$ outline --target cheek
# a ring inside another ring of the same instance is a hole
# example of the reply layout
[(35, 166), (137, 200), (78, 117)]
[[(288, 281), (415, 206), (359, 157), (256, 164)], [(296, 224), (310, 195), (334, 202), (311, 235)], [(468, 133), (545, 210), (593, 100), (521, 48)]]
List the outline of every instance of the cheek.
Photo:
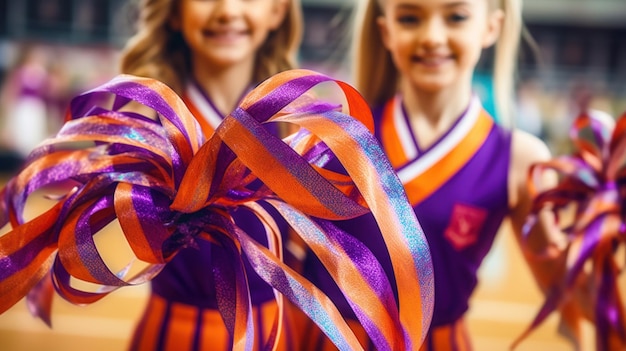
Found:
[(390, 50), (396, 53), (396, 55), (403, 55), (401, 56), (411, 55), (414, 49), (414, 45), (412, 36), (405, 33), (396, 33), (390, 37)]
[(245, 16), (249, 22), (253, 23), (256, 27), (263, 28), (269, 28), (271, 24), (274, 17), (273, 7), (269, 4), (272, 2), (258, 2), (256, 6), (252, 5), (246, 8)]
[(181, 15), (181, 30), (186, 37), (191, 35), (195, 35), (194, 33), (201, 29), (203, 25), (202, 16), (198, 12), (194, 12), (190, 9), (186, 9)]
[(482, 53), (483, 49), (480, 43), (474, 43), (474, 44), (467, 47), (466, 50), (469, 54), (469, 58), (470, 62), (472, 65), (476, 65), (478, 62)]
[(189, 21), (182, 25), (184, 26), (181, 29), (181, 33), (186, 43), (190, 46), (196, 46), (202, 39), (202, 33), (199, 29), (198, 30), (199, 26), (190, 21)]
[(394, 43), (392, 50), (390, 50), (391, 55), (396, 67), (402, 72), (408, 73), (412, 65), (412, 59), (414, 51), (408, 43), (399, 41)]
[(267, 11), (260, 11), (254, 14), (248, 15), (248, 20), (252, 30), (253, 40), (259, 44), (263, 42), (267, 37), (272, 30), (272, 23), (271, 19), (272, 13), (266, 10)]
[(179, 8), (180, 17), (181, 25), (184, 26), (186, 25), (189, 26), (189, 23), (195, 23), (199, 22), (202, 17), (206, 17), (207, 6), (198, 6), (200, 3), (184, 1)]
[(461, 51), (464, 58), (468, 61), (472, 63), (476, 63), (480, 56), (483, 49), (480, 40), (475, 36), (463, 35), (456, 39), (456, 44), (457, 50)]

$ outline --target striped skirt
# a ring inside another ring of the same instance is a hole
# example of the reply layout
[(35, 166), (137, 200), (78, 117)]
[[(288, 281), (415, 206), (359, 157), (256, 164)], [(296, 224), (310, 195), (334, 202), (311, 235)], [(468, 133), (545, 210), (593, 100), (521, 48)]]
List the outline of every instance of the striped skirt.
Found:
[[(419, 351), (471, 351), (472, 347), (464, 320), (461, 318), (454, 323), (437, 327), (431, 329)], [(302, 313), (294, 311), (296, 324), (301, 333), (298, 339), (302, 341), (300, 346), (295, 350), (308, 351), (336, 351), (337, 349), (334, 345), (316, 325)], [(352, 320), (348, 320), (348, 324), (354, 332), (364, 349), (368, 351), (376, 350), (358, 321)]]
[[(232, 341), (220, 315), (219, 311), (212, 309), (202, 309), (195, 306), (169, 301), (155, 294), (151, 294), (146, 310), (135, 332), (129, 350), (134, 351), (181, 351), (232, 350)], [(254, 343), (254, 350), (263, 350), (265, 342), (268, 338), (278, 309), (275, 301), (272, 300), (259, 306), (253, 306), (252, 317), (257, 331)], [(286, 307), (282, 334), (279, 340), (279, 346), (277, 350), (296, 350), (296, 342), (291, 331), (292, 326), (289, 309)]]

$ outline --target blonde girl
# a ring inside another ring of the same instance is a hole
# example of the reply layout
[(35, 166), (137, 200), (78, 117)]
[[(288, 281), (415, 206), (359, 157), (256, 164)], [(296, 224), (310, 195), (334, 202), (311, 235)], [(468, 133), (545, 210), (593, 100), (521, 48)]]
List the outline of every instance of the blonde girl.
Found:
[[(531, 204), (526, 184), (527, 170), (532, 163), (549, 159), (551, 154), (543, 142), (530, 134), (496, 124), (484, 109), (472, 89), (472, 76), (483, 49), (496, 45), (494, 77), (501, 120), (512, 120), (510, 104), (516, 57), (521, 28), (521, 0), (367, 0), (360, 9), (355, 50), (356, 85), (374, 110), (377, 137), (404, 185), (406, 192), (427, 237), (433, 259), (435, 282), (434, 314), (430, 332), (421, 350), (472, 350), (464, 319), (470, 298), (477, 284), (477, 270), (491, 246), (503, 220), (509, 218), (516, 236), (520, 238)], [(549, 253), (543, 261), (528, 259), (541, 287), (548, 288), (562, 266), (563, 239), (547, 216), (530, 234), (530, 251)], [(356, 220), (347, 227), (365, 242), (371, 224), (364, 220)], [(327, 281), (314, 257), (305, 262), (305, 271), (316, 277), (314, 281)], [(328, 345), (312, 327), (311, 338), (319, 340), (312, 349), (325, 349)], [(350, 309), (336, 293), (340, 308)], [(371, 344), (364, 338), (363, 345), (370, 349)], [(376, 245), (371, 243), (372, 252), (377, 253)]]
[[(121, 72), (153, 78), (166, 83), (181, 96), (200, 124), (207, 137), (212, 134), (225, 115), (235, 108), (245, 93), (266, 78), (283, 70), (294, 68), (296, 52), (300, 42), (302, 20), (299, 0), (141, 0), (137, 33), (129, 40), (121, 58)], [(217, 309), (216, 295), (217, 289), (210, 268), (212, 258), (220, 254), (220, 247), (201, 240), (196, 245), (180, 252), (152, 282), (152, 289), (148, 305), (134, 335), (130, 350), (231, 350), (233, 343)], [(245, 261), (253, 306), (253, 319), (256, 329), (254, 350), (263, 349), (270, 335), (277, 309), (271, 288), (256, 275)], [(245, 211), (234, 212), (233, 217), (239, 226), (262, 242), (266, 241), (262, 224), (255, 216)], [(293, 349), (288, 323), (285, 331), (279, 337), (279, 349)], [(278, 224), (285, 233), (285, 223)]]

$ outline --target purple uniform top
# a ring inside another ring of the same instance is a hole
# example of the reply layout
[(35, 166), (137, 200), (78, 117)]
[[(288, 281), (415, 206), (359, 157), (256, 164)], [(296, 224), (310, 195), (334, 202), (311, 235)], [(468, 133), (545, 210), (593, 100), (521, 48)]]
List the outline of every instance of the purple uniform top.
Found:
[[(223, 248), (203, 240), (197, 240), (198, 248), (191, 247), (181, 250), (152, 281), (152, 291), (170, 301), (179, 302), (204, 308), (217, 309), (216, 290), (212, 269), (211, 258), (216, 251)], [(219, 113), (210, 99), (200, 88), (197, 84), (188, 84), (184, 98), (185, 102), (197, 119), (202, 119), (215, 129), (223, 119), (223, 115)], [(235, 223), (252, 237), (260, 243), (267, 246), (264, 227), (258, 218), (248, 210), (238, 209), (231, 212)], [(273, 298), (273, 289), (254, 272), (248, 261), (244, 256), (244, 262), (253, 304), (257, 305)], [(287, 233), (287, 224), (270, 205), (261, 204), (271, 214), (276, 221), (284, 240)], [(268, 125), (272, 132), (279, 133), (274, 125)]]
[[(468, 301), (477, 283), (477, 270), (492, 245), (495, 235), (508, 211), (508, 172), (510, 160), (511, 132), (492, 122), (492, 118), (485, 112), (477, 98), (473, 98), (467, 109), (447, 132), (431, 146), (423, 150), (418, 146), (399, 97), (394, 97), (385, 106), (374, 110), (377, 137), (404, 185), (409, 199), (427, 238), (432, 255), (435, 278), (435, 300), (432, 327), (453, 323), (468, 310)], [(380, 260), (388, 275), (393, 280), (391, 264), (383, 243), (376, 235), (371, 235), (372, 230), (378, 230), (372, 216), (367, 215), (349, 221), (337, 222), (339, 226), (364, 242)], [(313, 254), (309, 254), (305, 263), (305, 274), (315, 282), (321, 284), (342, 311), (349, 311), (350, 307)]]

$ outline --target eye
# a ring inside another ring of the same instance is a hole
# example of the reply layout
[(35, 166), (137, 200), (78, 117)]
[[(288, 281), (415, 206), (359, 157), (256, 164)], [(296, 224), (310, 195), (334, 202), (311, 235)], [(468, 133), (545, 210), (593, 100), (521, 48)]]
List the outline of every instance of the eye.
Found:
[(465, 21), (469, 18), (469, 16), (464, 14), (458, 13), (454, 13), (448, 16), (448, 20), (453, 23), (459, 23)]
[(415, 15), (408, 14), (404, 14), (402, 15), (398, 15), (396, 19), (397, 22), (401, 24), (407, 25), (416, 24), (419, 22), (419, 18)]

